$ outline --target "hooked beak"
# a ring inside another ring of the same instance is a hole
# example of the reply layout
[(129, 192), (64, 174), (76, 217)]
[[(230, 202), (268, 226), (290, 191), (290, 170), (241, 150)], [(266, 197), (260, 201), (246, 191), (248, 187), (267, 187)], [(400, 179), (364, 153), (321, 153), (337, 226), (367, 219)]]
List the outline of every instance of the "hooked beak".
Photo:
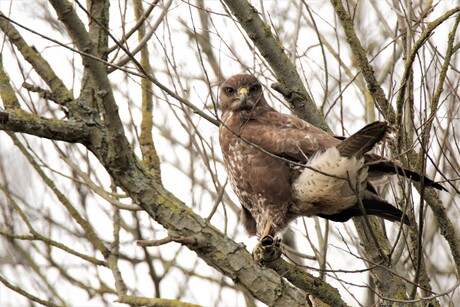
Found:
[(248, 89), (245, 87), (243, 87), (239, 89), (240, 101), (242, 105), (243, 103), (243, 105), (247, 103), (248, 95)]

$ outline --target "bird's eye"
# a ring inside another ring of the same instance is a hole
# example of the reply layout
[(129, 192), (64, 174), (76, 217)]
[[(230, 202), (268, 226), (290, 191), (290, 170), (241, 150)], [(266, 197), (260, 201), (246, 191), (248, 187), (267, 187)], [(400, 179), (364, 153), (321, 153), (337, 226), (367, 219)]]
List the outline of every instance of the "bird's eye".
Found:
[(255, 84), (253, 85), (249, 88), (249, 92), (253, 92), (252, 93), (256, 92), (260, 89), (260, 85), (259, 84)]
[(228, 87), (224, 88), (224, 90), (227, 95), (231, 95), (235, 93), (235, 89), (231, 87)]

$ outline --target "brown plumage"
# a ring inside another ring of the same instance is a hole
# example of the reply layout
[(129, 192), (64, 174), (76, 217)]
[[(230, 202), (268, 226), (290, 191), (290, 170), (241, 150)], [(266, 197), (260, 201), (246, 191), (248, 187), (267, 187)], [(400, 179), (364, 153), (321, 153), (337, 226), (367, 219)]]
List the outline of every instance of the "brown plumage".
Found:
[[(289, 222), (299, 216), (317, 215), (335, 221), (345, 221), (354, 216), (362, 215), (358, 202), (358, 195), (363, 204), (367, 214), (379, 216), (394, 221), (401, 221), (409, 225), (409, 220), (405, 214), (378, 196), (368, 178), (378, 177), (381, 172), (402, 173), (403, 170), (386, 159), (366, 167), (365, 161), (379, 161), (380, 157), (374, 154), (367, 154), (376, 144), (384, 138), (389, 128), (387, 122), (373, 122), (343, 141), (294, 116), (280, 113), (268, 105), (262, 93), (262, 86), (254, 76), (242, 74), (230, 77), (222, 85), (220, 95), (220, 103), (222, 107), (222, 117), (219, 129), (219, 139), (231, 184), (242, 205), (242, 222), (250, 235), (273, 235), (287, 226)], [(405, 175), (417, 180), (421, 176), (405, 169)], [(431, 184), (439, 189), (443, 187), (424, 177), (425, 184)]]

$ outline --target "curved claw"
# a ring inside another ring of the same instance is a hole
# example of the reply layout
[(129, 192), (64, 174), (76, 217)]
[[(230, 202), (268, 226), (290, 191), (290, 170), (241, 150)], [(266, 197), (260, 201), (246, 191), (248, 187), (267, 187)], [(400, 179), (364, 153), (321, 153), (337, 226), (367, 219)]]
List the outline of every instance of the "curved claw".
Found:
[(281, 257), (282, 252), (280, 247), (281, 239), (277, 238), (273, 238), (272, 236), (268, 235), (263, 237), (255, 247), (252, 252), (253, 259), (258, 262), (262, 264), (266, 262), (274, 261)]

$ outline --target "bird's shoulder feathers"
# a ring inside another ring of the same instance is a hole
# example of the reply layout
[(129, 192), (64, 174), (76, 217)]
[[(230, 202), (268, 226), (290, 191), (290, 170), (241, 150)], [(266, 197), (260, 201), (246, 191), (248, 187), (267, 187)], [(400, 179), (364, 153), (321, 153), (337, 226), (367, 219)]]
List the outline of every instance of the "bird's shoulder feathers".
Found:
[[(317, 151), (322, 151), (330, 147), (339, 145), (342, 142), (330, 134), (292, 115), (285, 114), (278, 112), (270, 107), (251, 114), (237, 114), (243, 112), (235, 112), (223, 115), (223, 122), (221, 126), (221, 133), (232, 134), (232, 137), (240, 137), (250, 144), (253, 144), (270, 153), (301, 161), (305, 161), (311, 154)], [(222, 129), (231, 130), (223, 132)]]

